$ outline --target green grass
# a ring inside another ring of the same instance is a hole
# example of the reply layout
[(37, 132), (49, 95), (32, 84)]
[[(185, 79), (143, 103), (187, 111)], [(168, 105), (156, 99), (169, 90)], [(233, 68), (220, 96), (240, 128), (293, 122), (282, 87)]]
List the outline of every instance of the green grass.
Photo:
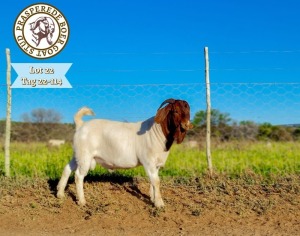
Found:
[(243, 173), (249, 171), (265, 176), (273, 175), (300, 174), (300, 142), (275, 142), (269, 145), (268, 146), (265, 142), (245, 143), (234, 142), (236, 143), (228, 143), (216, 149), (212, 152), (213, 160), (213, 164), (218, 172), (222, 172), (234, 174)]
[[(212, 148), (212, 156), (214, 171), (220, 174), (224, 174), (232, 176), (239, 176), (246, 173), (254, 173), (266, 177), (274, 175), (277, 176), (300, 174), (300, 142), (275, 142), (268, 146), (265, 142), (231, 142), (229, 143), (223, 143), (216, 145)], [(66, 165), (72, 156), (72, 148), (71, 144), (66, 144), (58, 148), (50, 147), (43, 143), (11, 143), (11, 175), (17, 177), (23, 176), (55, 179), (59, 178), (65, 165)], [(182, 145), (174, 145), (171, 150), (170, 154), (165, 167), (160, 172), (160, 176), (184, 176), (189, 177), (202, 175), (206, 173), (207, 165), (206, 161), (205, 150), (193, 149), (187, 148)], [(128, 176), (146, 176), (142, 167), (138, 167), (130, 170), (120, 170), (116, 172)], [(91, 175), (107, 174), (108, 171), (98, 166), (95, 170), (89, 173)], [(4, 175), (4, 152), (0, 151), (0, 175)]]

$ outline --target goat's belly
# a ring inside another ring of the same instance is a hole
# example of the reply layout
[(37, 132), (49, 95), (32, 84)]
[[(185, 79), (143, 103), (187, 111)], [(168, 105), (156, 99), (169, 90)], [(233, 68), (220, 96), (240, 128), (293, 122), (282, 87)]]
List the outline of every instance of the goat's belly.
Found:
[(104, 158), (98, 157), (99, 156), (95, 157), (96, 162), (102, 166), (103, 167), (109, 169), (128, 169), (133, 168), (139, 165), (141, 165), (140, 164), (137, 159), (124, 159), (126, 158), (120, 159), (122, 158), (118, 159), (108, 160)]

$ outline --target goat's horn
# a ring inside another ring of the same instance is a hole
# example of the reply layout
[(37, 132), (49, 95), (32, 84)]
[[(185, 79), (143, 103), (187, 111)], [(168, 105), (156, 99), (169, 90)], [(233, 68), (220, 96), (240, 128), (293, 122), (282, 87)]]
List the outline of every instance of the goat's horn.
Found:
[(175, 104), (175, 99), (171, 99), (173, 98), (169, 99), (168, 99), (163, 102), (158, 109), (158, 110), (166, 104), (169, 103), (173, 104), (174, 102)]

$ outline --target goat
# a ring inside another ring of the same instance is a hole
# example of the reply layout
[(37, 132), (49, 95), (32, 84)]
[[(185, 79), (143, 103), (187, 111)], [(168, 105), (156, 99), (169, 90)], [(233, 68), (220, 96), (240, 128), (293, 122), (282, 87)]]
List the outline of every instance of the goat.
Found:
[(54, 146), (58, 147), (64, 144), (65, 144), (65, 140), (55, 139), (50, 139), (48, 142), (48, 143), (50, 146)]
[(150, 187), (150, 198), (154, 205), (159, 208), (164, 206), (160, 191), (160, 180), (158, 174), (160, 167), (163, 167), (166, 161), (173, 142), (182, 143), (187, 131), (193, 127), (190, 121), (190, 108), (188, 103), (182, 100), (166, 99), (158, 109), (155, 117), (152, 117), (142, 122), (133, 123), (113, 121), (100, 119), (95, 119), (85, 122), (82, 121), (82, 116), (94, 114), (92, 110), (86, 107), (82, 108), (75, 114), (74, 119), (76, 126), (76, 130), (73, 142), (74, 155), (72, 160), (65, 166), (62, 176), (57, 186), (57, 198), (64, 198), (64, 190), (71, 172), (75, 170), (75, 180), (77, 196), (79, 205), (86, 205), (83, 189), (83, 184), (84, 178), (90, 169), (94, 169), (97, 163), (110, 170), (121, 168), (122, 169), (131, 168), (142, 165), (151, 182)]

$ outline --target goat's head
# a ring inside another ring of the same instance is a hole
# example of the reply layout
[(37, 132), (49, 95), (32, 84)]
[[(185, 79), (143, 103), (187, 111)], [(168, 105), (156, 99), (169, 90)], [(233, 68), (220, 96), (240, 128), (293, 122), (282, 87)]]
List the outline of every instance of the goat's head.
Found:
[[(161, 124), (162, 128), (164, 134), (167, 139), (167, 143), (166, 147), (168, 151), (175, 139), (178, 144), (182, 142), (188, 130), (194, 128), (190, 121), (190, 108), (187, 102), (183, 100), (168, 99), (163, 102), (159, 108), (155, 117), (155, 122)], [(163, 105), (168, 104), (167, 107)]]

